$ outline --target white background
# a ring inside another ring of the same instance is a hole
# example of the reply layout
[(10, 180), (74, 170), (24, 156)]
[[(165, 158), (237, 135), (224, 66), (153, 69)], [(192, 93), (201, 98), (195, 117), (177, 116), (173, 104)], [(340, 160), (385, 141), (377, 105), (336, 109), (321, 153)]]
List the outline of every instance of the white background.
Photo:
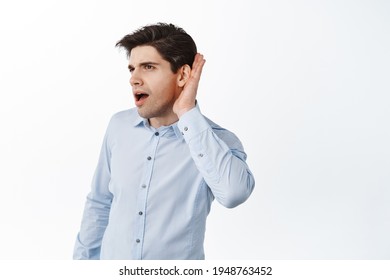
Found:
[(205, 246), (207, 259), (390, 259), (390, 96), (390, 2), (384, 0), (330, 1), (225, 1), (0, 1), (0, 147), (1, 151), (0, 172), (0, 259), (70, 259), (76, 235), (79, 229), (85, 196), (89, 190), (105, 129), (112, 114), (133, 106), (125, 53), (113, 47), (124, 35), (146, 24), (162, 21), (175, 23), (191, 34), (207, 61), (203, 72), (198, 99), (203, 113), (216, 122), (236, 133), (243, 142), (256, 182), (255, 191), (247, 202), (235, 209), (226, 209), (214, 203), (208, 220)]

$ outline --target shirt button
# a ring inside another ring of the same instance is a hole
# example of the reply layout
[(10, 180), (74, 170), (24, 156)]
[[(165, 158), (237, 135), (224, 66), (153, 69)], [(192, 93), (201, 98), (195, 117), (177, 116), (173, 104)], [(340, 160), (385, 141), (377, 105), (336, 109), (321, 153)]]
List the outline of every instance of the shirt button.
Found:
[(184, 131), (188, 131), (188, 127), (184, 127)]
[(197, 155), (200, 157), (203, 157), (203, 154), (201, 153)]
[(151, 160), (152, 159), (149, 155), (147, 158), (147, 160)]
[(145, 183), (143, 186), (142, 184), (142, 188), (146, 188), (146, 187)]
[(143, 212), (141, 211), (140, 210), (139, 215), (143, 215)]
[(159, 136), (159, 132), (155, 132), (155, 136)]
[(140, 239), (136, 239), (136, 242), (139, 243), (140, 243)]

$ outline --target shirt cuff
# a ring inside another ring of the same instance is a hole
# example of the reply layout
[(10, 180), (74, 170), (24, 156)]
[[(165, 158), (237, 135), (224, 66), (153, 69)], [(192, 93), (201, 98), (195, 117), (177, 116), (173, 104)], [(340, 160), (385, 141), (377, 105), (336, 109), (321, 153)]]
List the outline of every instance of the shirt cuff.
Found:
[(188, 142), (193, 138), (211, 127), (205, 118), (201, 113), (199, 107), (196, 105), (194, 108), (182, 115), (179, 121), (178, 122), (178, 127), (182, 134), (186, 142)]

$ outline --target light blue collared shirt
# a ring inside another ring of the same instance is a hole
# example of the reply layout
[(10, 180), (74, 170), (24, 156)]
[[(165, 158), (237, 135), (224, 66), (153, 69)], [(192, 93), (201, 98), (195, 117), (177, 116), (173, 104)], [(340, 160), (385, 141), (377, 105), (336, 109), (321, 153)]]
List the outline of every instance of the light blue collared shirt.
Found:
[(204, 240), (206, 220), (214, 198), (224, 206), (230, 208), (239, 205), (249, 197), (254, 187), (254, 179), (245, 161), (246, 155), (238, 138), (231, 132), (222, 128), (203, 116), (197, 106), (183, 115), (177, 123), (156, 129), (150, 126), (148, 121), (139, 116), (136, 108), (117, 113), (111, 119), (105, 135), (98, 164), (94, 175), (90, 192), (87, 197), (80, 231), (77, 237), (73, 258), (78, 259), (204, 259)]

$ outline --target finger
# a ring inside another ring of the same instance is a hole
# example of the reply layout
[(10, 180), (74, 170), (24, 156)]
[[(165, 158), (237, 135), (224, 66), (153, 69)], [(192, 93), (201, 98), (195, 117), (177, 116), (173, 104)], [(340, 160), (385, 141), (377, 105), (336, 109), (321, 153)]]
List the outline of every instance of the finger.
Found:
[(194, 60), (192, 69), (191, 74), (194, 78), (196, 78), (200, 77), (203, 67), (206, 61), (205, 60), (203, 55), (199, 53), (197, 53)]
[(204, 56), (202, 54), (198, 53), (197, 53), (194, 59), (193, 67), (194, 66), (196, 68), (203, 65), (205, 61)]

